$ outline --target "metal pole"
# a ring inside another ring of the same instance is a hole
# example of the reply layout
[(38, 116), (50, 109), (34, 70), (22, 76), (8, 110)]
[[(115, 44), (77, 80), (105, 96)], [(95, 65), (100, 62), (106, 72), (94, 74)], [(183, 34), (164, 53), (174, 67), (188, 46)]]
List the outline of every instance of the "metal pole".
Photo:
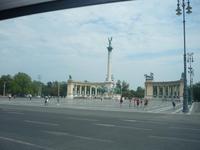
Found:
[(184, 44), (184, 91), (183, 95), (184, 93), (183, 98), (183, 112), (188, 112), (188, 100), (187, 85), (187, 74), (186, 67), (187, 69), (186, 62), (186, 40), (185, 25), (185, 0), (182, 1), (183, 13), (183, 28)]

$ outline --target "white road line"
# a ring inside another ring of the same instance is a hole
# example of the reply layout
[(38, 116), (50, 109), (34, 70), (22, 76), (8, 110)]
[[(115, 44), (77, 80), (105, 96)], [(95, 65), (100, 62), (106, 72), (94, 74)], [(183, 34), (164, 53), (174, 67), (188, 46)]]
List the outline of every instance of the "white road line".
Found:
[(173, 112), (171, 113), (174, 114), (180, 112), (183, 108), (182, 107)]
[(137, 122), (137, 120), (124, 120), (122, 121), (129, 122)]
[(121, 128), (128, 129), (141, 130), (151, 131), (153, 129), (143, 128), (136, 127), (130, 126), (121, 126), (110, 124), (94, 124), (94, 125), (108, 127), (112, 127)]
[(59, 124), (47, 122), (36, 121), (28, 120), (24, 120), (24, 122), (36, 124), (43, 125), (55, 126), (59, 126)]
[(64, 132), (50, 131), (45, 131), (47, 130), (43, 131), (43, 132), (54, 135), (61, 136), (68, 136), (81, 139), (86, 140), (94, 141), (101, 142), (109, 143), (113, 143), (115, 141), (110, 140), (97, 138), (84, 136), (76, 135), (70, 133)]
[(200, 140), (192, 139), (179, 138), (173, 137), (168, 137), (158, 136), (150, 135), (149, 138), (152, 138), (162, 140), (167, 140), (178, 141), (187, 142), (198, 143), (199, 145), (200, 141)]
[(117, 125), (109, 124), (96, 124), (94, 125), (100, 126), (111, 127), (115, 127)]
[(93, 119), (83, 118), (71, 117), (67, 117), (67, 119), (70, 119), (84, 121), (98, 121), (100, 120)]
[(5, 137), (0, 136), (0, 139), (11, 142), (20, 144), (30, 146), (37, 148), (48, 150), (49, 150), (49, 148), (38, 145), (24, 141), (11, 138)]
[(166, 124), (168, 123), (166, 123), (154, 121), (150, 121), (146, 120), (147, 121), (141, 120), (123, 120), (121, 121), (130, 122), (134, 122), (141, 123), (154, 124), (163, 124), (161, 125)]
[(194, 128), (188, 128), (176, 127), (168, 127), (171, 129), (186, 130), (191, 130), (196, 131), (200, 131), (200, 129)]
[(151, 112), (156, 113), (168, 110), (172, 108), (172, 106), (167, 106), (169, 107), (166, 107), (154, 110), (147, 111), (147, 112)]
[(23, 115), (25, 113), (17, 112), (6, 112), (12, 114), (16, 114)]

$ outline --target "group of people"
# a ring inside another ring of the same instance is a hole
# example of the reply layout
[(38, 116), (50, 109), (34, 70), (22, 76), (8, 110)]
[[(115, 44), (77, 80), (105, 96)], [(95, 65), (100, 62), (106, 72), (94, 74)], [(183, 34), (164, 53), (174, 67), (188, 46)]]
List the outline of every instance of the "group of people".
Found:
[(142, 106), (140, 107), (144, 106), (145, 108), (148, 104), (148, 99), (144, 98), (146, 99), (133, 98), (132, 100), (134, 101), (134, 106), (138, 106), (136, 107)]
[[(141, 106), (142, 108), (142, 106), (146, 107), (148, 104), (148, 99), (144, 98), (146, 99), (133, 98), (131, 99), (129, 99), (129, 107), (131, 107), (132, 101), (134, 103), (134, 107), (137, 106), (137, 107)], [(124, 100), (124, 99), (122, 96), (120, 99), (120, 107), (121, 107)]]

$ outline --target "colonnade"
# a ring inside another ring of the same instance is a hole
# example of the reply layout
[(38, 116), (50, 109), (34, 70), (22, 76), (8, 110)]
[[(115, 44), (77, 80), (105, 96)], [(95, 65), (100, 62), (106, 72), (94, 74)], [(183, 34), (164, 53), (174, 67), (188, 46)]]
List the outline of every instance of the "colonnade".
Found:
[(181, 100), (183, 97), (183, 80), (172, 81), (160, 82), (155, 82), (152, 80), (146, 80), (145, 85), (145, 96), (146, 98), (167, 99), (177, 99)]
[(74, 97), (78, 96), (89, 97), (94, 96), (98, 96), (102, 95), (103, 91), (102, 93), (102, 88), (100, 86), (96, 86), (92, 85), (94, 86), (89, 85), (75, 84), (73, 88), (73, 95)]
[(68, 98), (81, 97), (100, 97), (104, 95), (102, 94), (105, 94), (106, 87), (109, 87), (110, 83), (109, 84), (106, 82), (90, 82), (86, 81), (82, 82), (80, 81), (68, 80), (67, 87), (67, 96)]
[(180, 90), (180, 86), (179, 84), (177, 85), (153, 85), (153, 97), (158, 98), (179, 98), (180, 96), (181, 88)]

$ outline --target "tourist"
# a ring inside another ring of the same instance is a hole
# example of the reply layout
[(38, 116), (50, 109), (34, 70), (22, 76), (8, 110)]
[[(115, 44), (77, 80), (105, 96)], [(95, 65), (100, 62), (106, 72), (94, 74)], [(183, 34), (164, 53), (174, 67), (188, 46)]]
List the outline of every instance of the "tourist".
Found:
[(139, 99), (137, 98), (136, 104), (137, 102), (137, 108), (139, 105)]
[(32, 95), (30, 93), (29, 95), (29, 99), (31, 100), (32, 99)]
[(8, 95), (9, 101), (10, 101), (12, 96), (11, 95), (11, 94)]
[(136, 105), (136, 98), (133, 98), (134, 102), (134, 108)]
[(131, 106), (131, 99), (129, 99), (129, 109)]
[(146, 97), (144, 100), (144, 109), (147, 107), (148, 103), (148, 99)]
[(172, 104), (174, 109), (175, 109), (176, 105), (175, 101), (174, 100), (173, 98)]
[(141, 98), (140, 102), (141, 108), (143, 103), (142, 99)]
[(123, 97), (121, 95), (120, 102), (120, 108), (122, 105), (123, 101)]

